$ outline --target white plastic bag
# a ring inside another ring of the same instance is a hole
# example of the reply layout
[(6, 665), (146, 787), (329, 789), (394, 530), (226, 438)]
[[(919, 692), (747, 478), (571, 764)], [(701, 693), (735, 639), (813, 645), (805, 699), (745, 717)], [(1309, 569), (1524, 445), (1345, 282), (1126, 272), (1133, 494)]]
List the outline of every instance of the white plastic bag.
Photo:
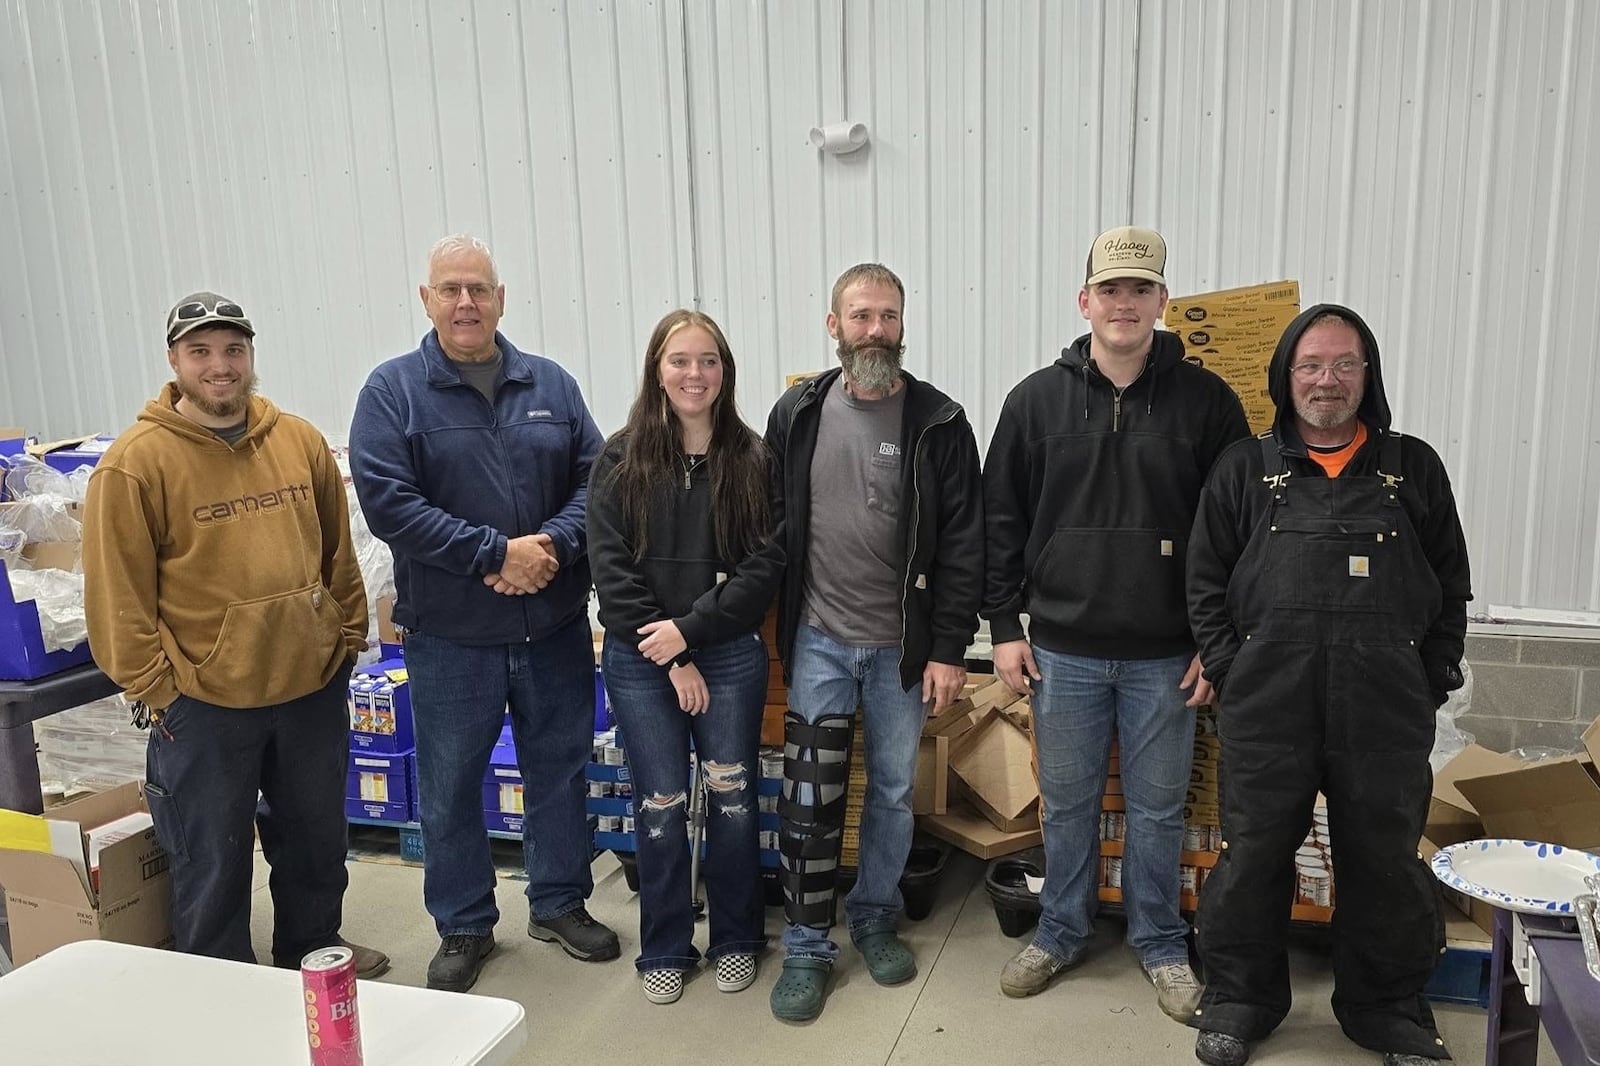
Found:
[(33, 600), (37, 605), (44, 651), (51, 652), (73, 648), (88, 640), (84, 606), (84, 580), (82, 574), (55, 569), (18, 570), (9, 574), (14, 598), (18, 601)]
[(1434, 747), (1430, 756), (1430, 766), (1436, 774), (1460, 752), (1475, 741), (1475, 736), (1460, 729), (1456, 721), (1463, 715), (1470, 713), (1473, 689), (1473, 678), (1470, 665), (1464, 660), (1459, 664), (1463, 677), (1463, 686), (1448, 695), (1446, 702), (1436, 710), (1436, 731)]

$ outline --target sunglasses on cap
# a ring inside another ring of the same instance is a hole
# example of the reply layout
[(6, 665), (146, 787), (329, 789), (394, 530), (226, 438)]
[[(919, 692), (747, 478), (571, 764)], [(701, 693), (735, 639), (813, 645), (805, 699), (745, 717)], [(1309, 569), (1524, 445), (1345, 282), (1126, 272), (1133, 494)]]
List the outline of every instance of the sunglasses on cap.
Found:
[(234, 323), (247, 334), (254, 336), (254, 331), (242, 307), (234, 302), (212, 294), (183, 302), (172, 309), (168, 316), (167, 331), (169, 345), (203, 322)]

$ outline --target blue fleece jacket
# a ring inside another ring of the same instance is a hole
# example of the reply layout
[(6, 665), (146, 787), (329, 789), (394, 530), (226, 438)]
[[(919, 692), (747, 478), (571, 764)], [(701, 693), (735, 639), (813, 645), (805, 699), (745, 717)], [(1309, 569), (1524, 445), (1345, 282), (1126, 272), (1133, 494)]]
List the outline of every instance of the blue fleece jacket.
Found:
[[(369, 527), (394, 552), (397, 598), (393, 619), (400, 626), (463, 644), (486, 645), (540, 639), (585, 609), (591, 581), (586, 553), (585, 518), (589, 469), (603, 442), (573, 377), (551, 360), (519, 351), (497, 332), (494, 339), (504, 358), (504, 377), (491, 404), (463, 379), (430, 330), (419, 349), (384, 362), (373, 371), (359, 395), (350, 435), (350, 460), (355, 490)], [(509, 538), (536, 533), (549, 534), (560, 565), (556, 578), (538, 594), (501, 596), (483, 583), (483, 576), (501, 569)]]

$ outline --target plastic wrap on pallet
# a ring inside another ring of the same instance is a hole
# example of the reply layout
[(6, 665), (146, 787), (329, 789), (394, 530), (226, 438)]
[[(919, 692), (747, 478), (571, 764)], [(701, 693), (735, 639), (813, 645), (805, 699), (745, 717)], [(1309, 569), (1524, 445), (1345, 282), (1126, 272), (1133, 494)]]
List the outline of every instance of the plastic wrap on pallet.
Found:
[[(11, 500), (22, 500), (32, 497), (60, 497), (80, 502), (86, 497), (88, 479), (93, 467), (83, 466), (69, 474), (58, 470), (34, 456), (22, 454), (9, 457), (4, 478), (4, 495)], [(34, 539), (73, 539), (68, 537)]]
[(65, 792), (83, 788), (102, 791), (127, 782), (144, 779), (147, 732), (132, 725), (130, 708), (120, 694), (41, 719), (34, 724), (40, 752), (41, 780)]
[(359, 657), (358, 665), (366, 665), (381, 659), (377, 610), (380, 598), (395, 593), (393, 554), (388, 546), (371, 533), (352, 487), (347, 445), (340, 441), (332, 444), (331, 450), (346, 487), (346, 496), (352, 545), (366, 590), (369, 615), (368, 633), (369, 649)]
[(33, 600), (37, 607), (44, 652), (53, 652), (77, 647), (88, 639), (84, 603), (84, 579), (82, 574), (55, 569), (13, 570), (9, 575), (13, 598), (17, 601)]

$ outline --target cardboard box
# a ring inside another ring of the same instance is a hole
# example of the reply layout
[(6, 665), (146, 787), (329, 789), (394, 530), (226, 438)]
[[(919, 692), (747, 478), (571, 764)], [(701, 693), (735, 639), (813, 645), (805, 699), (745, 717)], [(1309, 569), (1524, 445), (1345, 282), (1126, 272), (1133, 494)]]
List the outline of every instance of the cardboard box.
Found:
[(150, 828), (106, 846), (100, 853), (98, 892), (88, 882), (88, 845), (86, 830), (147, 809), (142, 784), (131, 782), (114, 789), (55, 807), (43, 819), (76, 836), (82, 851), (76, 860), (44, 851), (0, 848), (0, 884), (5, 887), (13, 960), (20, 965), (62, 944), (89, 939), (102, 939), (148, 947), (170, 948), (174, 943), (170, 915), (171, 890), (167, 856)]
[(1013, 853), (1042, 844), (1042, 830), (1036, 826), (1028, 830), (1009, 832), (998, 829), (984, 816), (963, 801), (952, 802), (944, 814), (920, 816), (917, 824), (922, 830), (980, 858), (987, 859)]
[(115, 438), (98, 434), (88, 434), (59, 440), (27, 446), (26, 450), (29, 455), (42, 460), (49, 466), (63, 473), (69, 473), (81, 466), (94, 467)]
[(1434, 775), (1432, 794), (1423, 836), (1437, 848), (1485, 836), (1484, 826), (1474, 807), (1457, 788), (1457, 782), (1464, 778), (1474, 778), (1519, 769), (1524, 765), (1514, 758), (1473, 744), (1464, 749)]
[(1032, 744), (1029, 736), (992, 706), (976, 716), (976, 724), (951, 743), (949, 767), (966, 788), (970, 801), (998, 827), (1009, 830), (1017, 829), (1018, 821), (1031, 810), (1036, 823), (1039, 790), (1032, 771)]
[(412, 781), (414, 777), (414, 753), (390, 754), (353, 750), (350, 755), (345, 809), (347, 817), (396, 822), (410, 822), (416, 819)]
[(926, 737), (920, 739), (912, 802), (913, 814), (943, 814), (947, 809), (949, 798), (949, 758), (950, 738), (944, 736)]
[(1482, 776), (1458, 778), (1455, 786), (1480, 816), (1486, 833), (1491, 837), (1533, 840), (1588, 850), (1600, 848), (1600, 774), (1595, 765), (1600, 756), (1600, 720), (1595, 721), (1583, 735), (1585, 754), (1544, 761)]
[(1287, 280), (1170, 299), (1162, 323), (1184, 343), (1186, 360), (1206, 368), (1221, 376), (1240, 398), (1253, 432), (1261, 432), (1269, 427), (1276, 412), (1267, 388), (1266, 369), (1283, 330), (1299, 311), (1299, 287), (1297, 281)]
[(392, 619), (396, 598), (393, 594), (386, 594), (378, 599), (376, 607), (377, 624), (381, 658), (385, 660), (403, 658), (403, 637)]

